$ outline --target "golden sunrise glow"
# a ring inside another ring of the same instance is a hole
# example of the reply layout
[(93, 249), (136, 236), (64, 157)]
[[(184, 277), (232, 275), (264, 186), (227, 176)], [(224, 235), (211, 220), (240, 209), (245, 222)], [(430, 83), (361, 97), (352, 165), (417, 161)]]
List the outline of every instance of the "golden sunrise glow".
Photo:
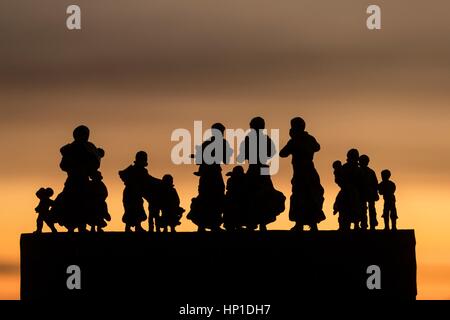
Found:
[[(193, 129), (193, 121), (202, 120), (205, 128), (218, 121), (230, 128), (248, 128), (248, 121), (255, 116), (264, 116), (268, 128), (280, 129), (280, 146), (288, 140), (289, 122), (292, 117), (301, 116), (306, 120), (307, 130), (317, 138), (322, 148), (314, 160), (325, 190), (325, 211), (327, 218), (318, 229), (337, 229), (337, 217), (332, 215), (332, 205), (337, 192), (331, 165), (334, 160), (345, 160), (346, 151), (354, 146), (371, 157), (370, 165), (378, 174), (388, 167), (397, 186), (399, 228), (416, 230), (419, 299), (450, 299), (450, 92), (450, 46), (447, 40), (450, 28), (446, 14), (450, 6), (449, 1), (439, 0), (432, 7), (422, 1), (401, 0), (389, 3), (381, 1), (383, 24), (381, 32), (369, 34), (365, 28), (365, 6), (356, 0), (342, 2), (306, 1), (282, 2), (247, 0), (222, 2), (192, 1), (137, 0), (132, 7), (121, 1), (110, 2), (81, 0), (77, 3), (88, 13), (82, 32), (69, 35), (65, 29), (61, 6), (54, 7), (54, 0), (33, 1), (25, 0), (12, 3), (0, 13), (4, 40), (0, 45), (0, 232), (0, 299), (19, 299), (19, 239), (21, 233), (33, 232), (35, 225), (37, 200), (34, 194), (39, 187), (49, 186), (59, 193), (66, 177), (59, 167), (61, 146), (71, 141), (72, 130), (76, 125), (85, 124), (91, 128), (91, 140), (106, 151), (101, 170), (110, 193), (108, 200), (112, 221), (106, 231), (122, 231), (122, 183), (116, 173), (131, 163), (137, 150), (146, 150), (149, 154), (149, 172), (156, 177), (171, 173), (185, 209), (189, 209), (190, 199), (196, 195), (198, 180), (192, 173), (197, 169), (194, 165), (175, 166), (170, 159), (172, 131), (177, 128)], [(289, 158), (280, 161), (280, 172), (273, 177), (274, 185), (289, 198), (292, 170)], [(269, 225), (269, 229), (289, 229), (287, 209), (274, 224)], [(179, 231), (193, 231), (195, 227), (183, 217)], [(382, 204), (379, 200), (376, 207), (380, 218)], [(233, 167), (227, 166), (222, 169), (224, 174)]]

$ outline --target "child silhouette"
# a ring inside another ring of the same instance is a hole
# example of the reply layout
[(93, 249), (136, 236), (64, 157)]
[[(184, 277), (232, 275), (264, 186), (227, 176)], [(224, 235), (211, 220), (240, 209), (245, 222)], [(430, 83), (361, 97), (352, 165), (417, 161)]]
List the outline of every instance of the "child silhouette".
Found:
[(389, 230), (389, 219), (391, 219), (392, 225), (392, 230), (396, 230), (396, 220), (398, 219), (396, 205), (396, 198), (395, 196), (396, 186), (394, 182), (390, 180), (391, 174), (390, 170), (384, 170), (381, 172), (382, 182), (378, 186), (379, 195), (383, 195), (384, 202), (383, 217), (384, 218), (385, 230)]
[(106, 221), (111, 221), (111, 217), (108, 211), (108, 207), (106, 201), (108, 195), (108, 191), (106, 186), (103, 181), (103, 177), (101, 172), (97, 171), (92, 174), (90, 186), (91, 186), (91, 205), (92, 215), (90, 223), (91, 231), (104, 232), (103, 228), (106, 227), (107, 223)]
[(180, 207), (180, 200), (177, 192), (174, 186), (173, 182), (173, 178), (170, 174), (165, 174), (162, 179), (162, 184), (163, 192), (162, 190), (161, 213), (160, 224), (159, 226), (163, 228), (166, 233), (169, 227), (170, 227), (171, 232), (176, 232), (176, 226), (181, 225), (180, 220), (185, 210), (184, 208)]
[(50, 209), (53, 207), (54, 202), (51, 198), (54, 193), (53, 189), (49, 188), (40, 188), (36, 193), (36, 195), (40, 201), (38, 205), (34, 210), (38, 213), (37, 222), (37, 228), (35, 233), (42, 233), (43, 225), (44, 221), (46, 223), (53, 233), (57, 232), (56, 228), (54, 227), (54, 223), (52, 218)]

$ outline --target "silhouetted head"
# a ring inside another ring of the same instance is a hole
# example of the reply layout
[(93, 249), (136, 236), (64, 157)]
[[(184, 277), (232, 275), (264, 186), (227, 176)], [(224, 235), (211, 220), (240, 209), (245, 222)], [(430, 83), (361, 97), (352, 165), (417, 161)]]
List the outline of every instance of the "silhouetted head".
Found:
[(367, 167), (370, 161), (370, 158), (366, 155), (361, 155), (359, 159), (359, 163), (361, 167)]
[(169, 174), (167, 174), (162, 177), (162, 181), (164, 184), (169, 186), (173, 186), (173, 177)]
[(239, 166), (235, 166), (232, 170), (232, 171), (227, 173), (226, 176), (234, 176), (241, 175), (241, 176), (245, 174), (244, 171), (243, 167), (238, 165)]
[[(211, 129), (219, 131), (223, 137), (225, 130), (225, 126), (221, 123), (214, 123), (211, 127)], [(213, 134), (214, 136), (214, 133)]]
[(100, 181), (103, 180), (103, 177), (100, 171), (95, 171), (91, 176), (92, 180)]
[(84, 125), (81, 125), (74, 129), (73, 133), (73, 137), (75, 141), (80, 142), (87, 142), (89, 139), (90, 131), (88, 127)]
[(291, 122), (291, 128), (295, 131), (301, 132), (305, 131), (306, 125), (306, 124), (303, 118), (299, 117), (294, 117), (296, 118), (291, 119), (290, 124)]
[(97, 154), (99, 158), (103, 158), (105, 155), (105, 151), (101, 148), (97, 148)]
[(40, 199), (43, 199), (52, 197), (54, 193), (53, 189), (51, 188), (41, 188), (36, 192), (36, 196)]
[(148, 164), (148, 156), (146, 152), (144, 151), (140, 151), (136, 153), (135, 159), (134, 163), (139, 166), (146, 167)]
[(386, 169), (381, 172), (381, 176), (383, 181), (388, 181), (391, 176), (391, 172), (388, 170)]
[(250, 122), (250, 128), (256, 130), (263, 130), (265, 127), (265, 120), (261, 117), (254, 117)]
[(347, 161), (351, 163), (358, 163), (359, 159), (359, 151), (356, 149), (350, 149), (347, 154)]
[(332, 165), (335, 170), (337, 170), (341, 168), (342, 166), (342, 162), (339, 160), (337, 160), (333, 162), (333, 165)]

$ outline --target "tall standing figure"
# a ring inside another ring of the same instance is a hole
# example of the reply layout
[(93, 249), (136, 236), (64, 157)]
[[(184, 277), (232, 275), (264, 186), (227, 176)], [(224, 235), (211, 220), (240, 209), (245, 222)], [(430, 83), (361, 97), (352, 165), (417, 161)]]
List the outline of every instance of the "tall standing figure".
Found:
[(274, 222), (279, 214), (284, 211), (285, 198), (283, 194), (274, 188), (269, 171), (269, 161), (276, 153), (276, 147), (272, 140), (268, 135), (264, 133), (265, 125), (265, 120), (260, 117), (255, 117), (250, 122), (250, 132), (245, 138), (240, 147), (240, 153), (238, 157), (239, 162), (249, 161), (249, 166), (246, 173), (247, 187), (247, 203), (248, 215), (247, 228), (253, 230), (259, 226), (260, 231), (266, 231), (268, 224)]
[(323, 212), (324, 190), (321, 184), (319, 175), (315, 168), (313, 160), (314, 154), (320, 150), (320, 145), (312, 135), (305, 131), (305, 121), (299, 117), (291, 119), (290, 139), (286, 145), (280, 152), (280, 157), (285, 157), (292, 156), (293, 176), (291, 181), (292, 185), (292, 193), (290, 201), (290, 208), (289, 217), (291, 221), (295, 222), (295, 226), (291, 229), (301, 231), (306, 224), (314, 231), (318, 230), (317, 224), (324, 220), (325, 216)]
[(374, 230), (378, 224), (376, 211), (375, 202), (379, 200), (378, 191), (378, 180), (375, 171), (369, 167), (370, 158), (366, 155), (360, 155), (359, 162), (362, 174), (362, 186), (363, 188), (361, 193), (362, 199), (364, 203), (364, 212), (362, 216), (361, 227), (363, 229), (368, 229), (367, 216), (367, 210), (369, 214), (369, 218), (370, 230)]
[(354, 229), (356, 230), (360, 229), (360, 224), (363, 220), (363, 217), (365, 213), (365, 203), (362, 194), (364, 189), (363, 176), (363, 172), (359, 164), (360, 157), (358, 149), (350, 149), (347, 153), (347, 158), (346, 162), (342, 167), (342, 177), (343, 181), (342, 186), (343, 197), (342, 212), (342, 230), (350, 230), (352, 224), (354, 224)]
[(62, 147), (61, 150), (62, 159), (60, 164), (60, 168), (67, 173), (67, 179), (64, 186), (63, 192), (59, 195), (55, 201), (55, 212), (59, 223), (67, 228), (69, 232), (73, 232), (77, 227), (79, 231), (85, 231), (91, 209), (90, 179), (100, 168), (101, 159), (104, 155), (104, 151), (89, 141), (90, 131), (88, 127), (81, 125), (76, 128), (73, 133), (74, 141)]
[(198, 231), (202, 232), (209, 228), (212, 231), (221, 230), (223, 207), (224, 200), (225, 186), (222, 174), (221, 163), (228, 164), (233, 151), (224, 137), (225, 128), (223, 124), (219, 123), (215, 123), (211, 128), (212, 134), (211, 138), (204, 142), (201, 146), (197, 146), (195, 155), (196, 163), (199, 164), (199, 170), (193, 174), (199, 177), (198, 196), (192, 199), (190, 211), (186, 217), (198, 226)]

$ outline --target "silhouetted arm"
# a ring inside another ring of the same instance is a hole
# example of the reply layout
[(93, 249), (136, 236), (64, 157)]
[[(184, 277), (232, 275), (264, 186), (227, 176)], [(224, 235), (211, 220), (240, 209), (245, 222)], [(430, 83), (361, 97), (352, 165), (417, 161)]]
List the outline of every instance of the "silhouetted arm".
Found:
[(380, 195), (383, 195), (383, 185), (381, 182), (378, 186), (378, 191)]
[(279, 153), (280, 157), (285, 158), (292, 154), (292, 140), (289, 140), (287, 144), (281, 149)]
[(314, 152), (316, 152), (320, 151), (321, 147), (319, 143), (317, 141), (313, 136), (311, 136), (312, 146)]

